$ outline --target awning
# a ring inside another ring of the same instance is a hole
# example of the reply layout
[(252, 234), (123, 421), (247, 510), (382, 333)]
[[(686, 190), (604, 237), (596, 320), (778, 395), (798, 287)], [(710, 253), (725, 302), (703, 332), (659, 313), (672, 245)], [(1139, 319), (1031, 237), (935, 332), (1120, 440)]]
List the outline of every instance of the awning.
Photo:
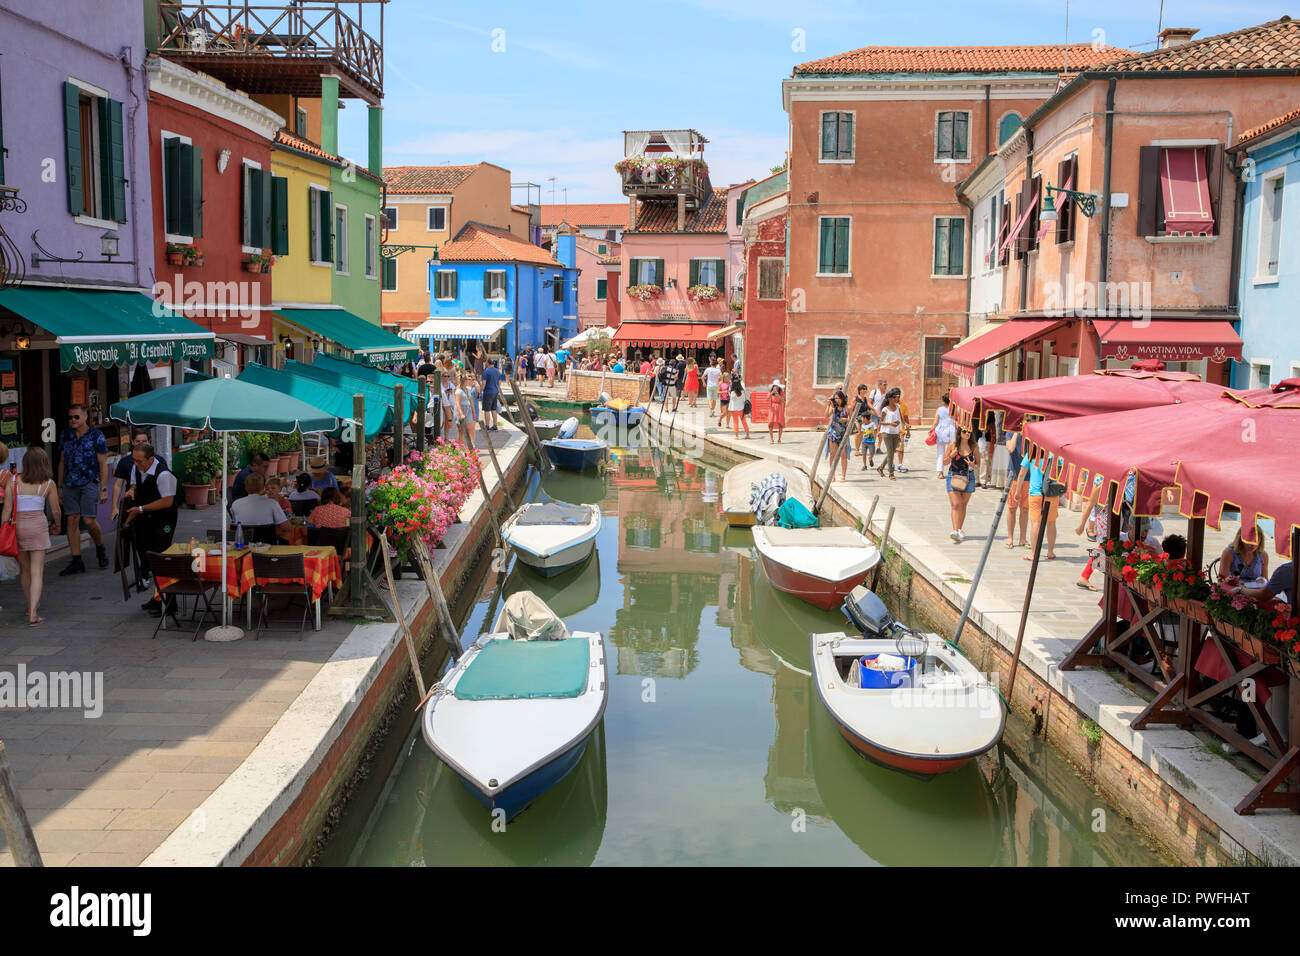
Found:
[(1242, 340), (1229, 321), (1221, 320), (1099, 320), (1094, 323), (1100, 339), (1100, 358), (1121, 360), (1156, 359), (1167, 362), (1184, 362), (1208, 359), (1217, 363), (1242, 357)]
[(334, 308), (312, 309), (286, 309), (276, 309), (276, 315), (310, 332), (317, 333), (350, 351), (361, 360), (370, 365), (386, 365), (412, 360), (418, 353), (418, 346), (345, 310)]
[[(346, 421), (352, 421), (354, 417), (354, 392), (290, 371), (275, 370), (254, 362), (246, 365), (239, 375), (238, 379), (291, 396)], [(391, 407), (382, 403), (375, 395), (362, 392), (365, 438), (368, 443), (381, 431), (391, 429), (392, 417)]]
[(943, 370), (960, 377), (972, 378), (978, 366), (997, 358), (1020, 347), (1030, 340), (1039, 338), (1065, 324), (1065, 319), (1048, 318), (1044, 319), (1012, 319), (994, 327), (987, 332), (981, 330), (943, 355)]
[(1167, 235), (1178, 236), (1208, 235), (1213, 231), (1214, 220), (1210, 199), (1205, 149), (1196, 147), (1164, 148), (1161, 156), (1160, 175), (1165, 214), (1165, 230)]
[(414, 341), (421, 338), (444, 339), (469, 339), (482, 340), (489, 339), (512, 321), (510, 317), (499, 319), (481, 319), (466, 317), (430, 318), (415, 328), (403, 330), (400, 334), (403, 338)]
[(10, 310), (54, 336), (59, 346), (61, 370), (120, 366), (142, 362), (166, 364), (178, 361), (194, 362), (212, 358), (214, 351), (214, 334), (141, 293), (64, 289), (15, 288), (0, 290), (0, 306)]
[(709, 333), (707, 337), (710, 342), (716, 342), (732, 334), (743, 331), (744, 327), (743, 322), (726, 326)]
[(273, 345), (272, 340), (263, 337), (250, 335), (242, 333), (217, 333), (216, 336), (219, 339), (241, 345), (259, 347)]
[(681, 345), (695, 347), (707, 346), (710, 342), (710, 333), (720, 330), (720, 326), (688, 323), (657, 323), (623, 322), (619, 327), (613, 338), (615, 344), (625, 346), (633, 345), (650, 346)]
[(393, 406), (394, 389), (398, 384), (404, 388), (406, 410), (402, 420), (408, 420), (415, 414), (418, 397), (418, 380), (396, 376), (379, 369), (325, 354), (317, 354), (310, 366), (290, 360), (285, 362), (284, 370), (304, 375), (348, 391), (352, 394), (358, 391), (374, 390), (375, 396), (386, 405)]

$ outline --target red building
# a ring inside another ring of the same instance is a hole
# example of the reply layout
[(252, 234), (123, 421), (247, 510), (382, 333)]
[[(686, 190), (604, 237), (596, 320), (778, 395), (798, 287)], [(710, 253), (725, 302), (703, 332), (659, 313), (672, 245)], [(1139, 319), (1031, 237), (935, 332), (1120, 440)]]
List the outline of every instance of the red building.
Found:
[(743, 195), (742, 236), (744, 242), (742, 319), (744, 324), (744, 368), (746, 379), (755, 390), (766, 390), (775, 379), (785, 377), (786, 332), (786, 246), (788, 223), (788, 173), (783, 171), (751, 185)]
[[(267, 359), (271, 344), (271, 269), (258, 273), (246, 272), (244, 260), (271, 244), (260, 240), (272, 230), (271, 206), (259, 191), (245, 190), (246, 168), (271, 170), (271, 140), (286, 120), (214, 78), (151, 55), (146, 64), (149, 82), (149, 155), (155, 236), (154, 296), (217, 335), (214, 371), (235, 373), (248, 361)], [(178, 251), (189, 260), (176, 265)]]

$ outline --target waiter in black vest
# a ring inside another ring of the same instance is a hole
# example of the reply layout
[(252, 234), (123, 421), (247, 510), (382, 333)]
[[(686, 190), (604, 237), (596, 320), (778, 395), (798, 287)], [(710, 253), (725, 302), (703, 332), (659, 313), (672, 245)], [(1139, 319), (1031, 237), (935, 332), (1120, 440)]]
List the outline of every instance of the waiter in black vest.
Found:
[[(134, 464), (123, 501), (125, 520), (132, 528), (135, 546), (142, 565), (147, 566), (146, 553), (164, 551), (172, 544), (178, 516), (176, 501), (177, 480), (156, 457), (154, 447), (147, 442), (134, 445), (132, 456)], [(155, 597), (141, 607), (156, 614), (161, 614), (161, 602)]]

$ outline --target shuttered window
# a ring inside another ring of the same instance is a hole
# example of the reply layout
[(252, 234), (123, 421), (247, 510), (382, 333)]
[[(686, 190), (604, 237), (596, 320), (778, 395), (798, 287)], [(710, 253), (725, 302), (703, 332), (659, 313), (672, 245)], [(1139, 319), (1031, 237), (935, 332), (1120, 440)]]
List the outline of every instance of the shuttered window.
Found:
[(556, 276), (553, 281), (553, 303), (562, 303), (564, 298), (564, 279), (560, 276)]
[(289, 250), (289, 221), (288, 178), (271, 176), (272, 194), (270, 247), (274, 255), (287, 255)]
[(937, 114), (936, 143), (936, 160), (969, 160), (969, 111), (944, 111)]
[(725, 265), (725, 260), (719, 259), (691, 259), (690, 264), (690, 270), (688, 286), (704, 285), (713, 287), (720, 291), (724, 291)]
[(164, 223), (166, 233), (176, 236), (194, 238), (202, 236), (202, 150), (173, 136), (163, 139), (163, 167)]
[(6, 151), (4, 146), (3, 125), (3, 116), (4, 112), (3, 103), (3, 84), (0, 80), (0, 184), (4, 184), (5, 180), (4, 162)]
[(376, 278), (376, 220), (374, 216), (365, 215), (365, 277), (370, 278)]
[(596, 279), (596, 288), (595, 299), (598, 301), (603, 301), (607, 299), (608, 283), (608, 279)]
[(126, 223), (124, 148), (122, 102), (89, 94), (73, 83), (65, 81), (63, 89), (65, 140), (65, 170), (69, 213)]
[(383, 207), (383, 214), (388, 230), (396, 229), (398, 225), (398, 209), (394, 206)]
[(819, 243), (818, 270), (819, 274), (849, 274), (850, 217), (819, 217)]
[(840, 161), (853, 160), (853, 134), (854, 118), (851, 112), (823, 112), (822, 117), (821, 144), (821, 160)]
[(1276, 278), (1279, 273), (1281, 231), (1285, 176), (1284, 172), (1262, 181), (1260, 223), (1256, 277), (1261, 279)]
[(446, 222), (447, 208), (444, 206), (427, 207), (427, 231), (445, 231), (447, 227)]
[[(1076, 203), (1065, 193), (1054, 193), (1058, 218), (1055, 230), (1055, 243), (1073, 242), (1075, 236), (1076, 212)], [(1077, 154), (1059, 162), (1057, 173), (1057, 182), (1063, 188), (1079, 190)]]
[(346, 207), (336, 206), (334, 213), (334, 221), (335, 271), (339, 274), (350, 274), (350, 257), (348, 227), (348, 211)]
[[(1139, 149), (1139, 182), (1137, 232), (1139, 236), (1159, 237), (1167, 235), (1165, 202), (1161, 176), (1167, 148), (1159, 146), (1144, 146)], [(1208, 234), (1218, 235), (1220, 231), (1220, 200), (1224, 168), (1224, 149), (1222, 145), (1199, 147), (1204, 155), (1205, 181), (1213, 224)]]
[(838, 385), (843, 382), (847, 369), (848, 338), (816, 337), (816, 359), (815, 384), (821, 386)]
[(964, 219), (953, 217), (940, 217), (935, 220), (933, 275), (959, 276), (964, 274)]
[(484, 272), (483, 296), (488, 301), (498, 300), (503, 302), (507, 296), (507, 275), (505, 270), (489, 270)]
[(629, 261), (629, 285), (651, 285), (664, 286), (664, 259), (646, 259), (634, 258)]
[[(458, 295), (458, 273), (454, 270), (435, 270), (435, 298), (441, 300), (455, 300)], [(487, 286), (485, 282), (485, 296), (490, 298), (486, 293)], [(504, 278), (505, 273), (497, 273)]]
[(1011, 211), (1011, 205), (1009, 201), (1003, 201), (1001, 205), (1000, 222), (998, 246), (999, 252), (995, 254), (998, 266), (1006, 266), (1009, 262), (1011, 242), (1004, 242), (1012, 226)]
[(380, 262), (381, 270), (381, 291), (388, 292), (397, 291), (397, 262), (396, 258), (383, 257)]
[(784, 261), (778, 258), (765, 258), (759, 260), (758, 265), (759, 280), (757, 294), (759, 299), (775, 300), (784, 299), (783, 286)]
[(244, 246), (259, 249), (270, 248), (272, 236), (273, 186), (271, 172), (245, 164), (243, 168), (243, 217), (242, 240)]
[(330, 191), (309, 186), (309, 224), (311, 231), (310, 241), (311, 245), (311, 259), (314, 264), (329, 264), (333, 258), (333, 219), (332, 214), (333, 208), (332, 195)]

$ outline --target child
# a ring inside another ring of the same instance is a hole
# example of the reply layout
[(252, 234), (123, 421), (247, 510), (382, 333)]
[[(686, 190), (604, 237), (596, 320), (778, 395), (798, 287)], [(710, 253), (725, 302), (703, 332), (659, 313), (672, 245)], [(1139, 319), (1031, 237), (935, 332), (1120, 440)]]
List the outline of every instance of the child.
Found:
[(721, 375), (719, 383), (719, 390), (721, 414), (718, 424), (720, 428), (725, 427), (725, 422), (729, 414), (730, 378), (726, 375), (725, 368), (725, 364), (721, 368)]
[(265, 491), (265, 496), (278, 504), (280, 503), (283, 495), (283, 486), (280, 478), (276, 477), (269, 477), (266, 482)]

